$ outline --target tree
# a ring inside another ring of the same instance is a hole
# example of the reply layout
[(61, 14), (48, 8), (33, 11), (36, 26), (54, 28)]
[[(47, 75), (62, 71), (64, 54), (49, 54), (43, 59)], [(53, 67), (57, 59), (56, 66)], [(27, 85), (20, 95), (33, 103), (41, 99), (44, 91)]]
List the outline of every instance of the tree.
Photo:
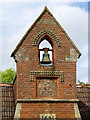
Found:
[(79, 79), (78, 82), (80, 84), (85, 84), (85, 83), (80, 81)]
[(0, 83), (13, 83), (14, 79), (15, 79), (16, 73), (14, 69), (10, 68), (11, 69), (8, 69), (4, 71), (0, 71)]
[(81, 86), (82, 87), (87, 87), (87, 83), (83, 82), (82, 83), (79, 79), (78, 82)]

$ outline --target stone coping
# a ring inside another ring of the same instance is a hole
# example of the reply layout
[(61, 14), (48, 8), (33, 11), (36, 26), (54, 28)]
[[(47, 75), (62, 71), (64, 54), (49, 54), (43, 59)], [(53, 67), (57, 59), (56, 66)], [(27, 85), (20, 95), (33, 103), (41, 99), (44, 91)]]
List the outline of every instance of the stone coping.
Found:
[(16, 103), (21, 102), (78, 102), (80, 100), (76, 99), (17, 99)]
[(13, 86), (13, 84), (9, 83), (0, 83), (0, 87), (2, 87)]

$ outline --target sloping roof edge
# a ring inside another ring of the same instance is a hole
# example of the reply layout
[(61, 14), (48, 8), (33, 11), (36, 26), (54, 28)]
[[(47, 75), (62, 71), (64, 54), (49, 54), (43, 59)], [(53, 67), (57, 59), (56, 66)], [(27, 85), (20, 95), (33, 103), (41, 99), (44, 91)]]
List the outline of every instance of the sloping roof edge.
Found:
[(55, 18), (52, 14), (47, 7), (46, 5), (44, 9), (42, 12), (39, 16), (31, 26), (22, 38), (14, 50), (11, 55), (11, 57), (13, 57), (23, 42), (29, 33), (33, 28), (37, 22), (43, 15), (45, 12), (49, 12), (48, 13), (54, 20), (61, 30), (64, 32), (68, 39), (71, 43), (79, 55), (78, 59), (82, 54), (81, 53), (74, 43), (70, 38), (63, 28)]

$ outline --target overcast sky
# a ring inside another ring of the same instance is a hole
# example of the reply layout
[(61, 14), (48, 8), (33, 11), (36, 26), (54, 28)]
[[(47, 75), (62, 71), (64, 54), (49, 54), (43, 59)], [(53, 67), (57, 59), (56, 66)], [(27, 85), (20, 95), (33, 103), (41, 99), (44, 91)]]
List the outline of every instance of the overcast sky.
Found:
[(54, 16), (62, 26), (72, 40), (76, 45), (82, 54), (82, 55), (78, 61), (77, 64), (77, 80), (88, 82), (88, 4), (87, 0), (82, 0), (85, 2), (83, 2), (80, 0), (82, 2), (60, 2), (60, 0), (55, 0), (55, 2), (52, 1), (54, 0), (45, 0), (38, 0), (38, 2), (37, 2), (34, 0), (32, 1), (34, 2), (27, 2), (30, 0), (22, 0), (23, 2), (20, 0), (13, 0), (13, 2), (10, 2), (10, 0), (7, 0), (8, 2), (5, 0), (3, 0), (3, 1), (0, 5), (0, 28), (2, 28), (2, 30), (0, 32), (0, 42), (1, 40), (0, 48), (1, 54), (0, 52), (1, 57), (0, 55), (2, 61), (0, 63), (2, 67), (0, 67), (0, 70), (5, 70), (9, 68), (14, 68), (15, 70), (15, 64), (14, 60), (10, 56), (15, 47), (23, 36), (43, 10), (45, 6), (47, 6)]

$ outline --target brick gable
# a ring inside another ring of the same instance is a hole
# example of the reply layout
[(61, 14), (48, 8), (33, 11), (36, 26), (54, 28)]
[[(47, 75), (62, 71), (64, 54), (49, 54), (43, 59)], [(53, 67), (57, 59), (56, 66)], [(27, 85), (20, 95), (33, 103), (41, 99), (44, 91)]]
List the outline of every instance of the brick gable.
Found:
[[(54, 114), (58, 119), (62, 118), (63, 119), (76, 119), (78, 116), (80, 119), (80, 114), (78, 109), (76, 91), (76, 62), (80, 56), (81, 54), (78, 49), (68, 36), (64, 30), (54, 17), (50, 11), (49, 11), (46, 6), (44, 10), (34, 23), (24, 36), (13, 52), (11, 56), (15, 58), (17, 70), (17, 77), (14, 83), (14, 90), (16, 103), (16, 109), (14, 118), (23, 118), (36, 119), (40, 119), (41, 114), (45, 116), (44, 114)], [(52, 48), (53, 60), (51, 65), (44, 65), (40, 63), (39, 49), (39, 45), (45, 38), (52, 46)], [(58, 107), (60, 109), (57, 109), (57, 105)], [(71, 111), (71, 116), (70, 113), (70, 109)]]

